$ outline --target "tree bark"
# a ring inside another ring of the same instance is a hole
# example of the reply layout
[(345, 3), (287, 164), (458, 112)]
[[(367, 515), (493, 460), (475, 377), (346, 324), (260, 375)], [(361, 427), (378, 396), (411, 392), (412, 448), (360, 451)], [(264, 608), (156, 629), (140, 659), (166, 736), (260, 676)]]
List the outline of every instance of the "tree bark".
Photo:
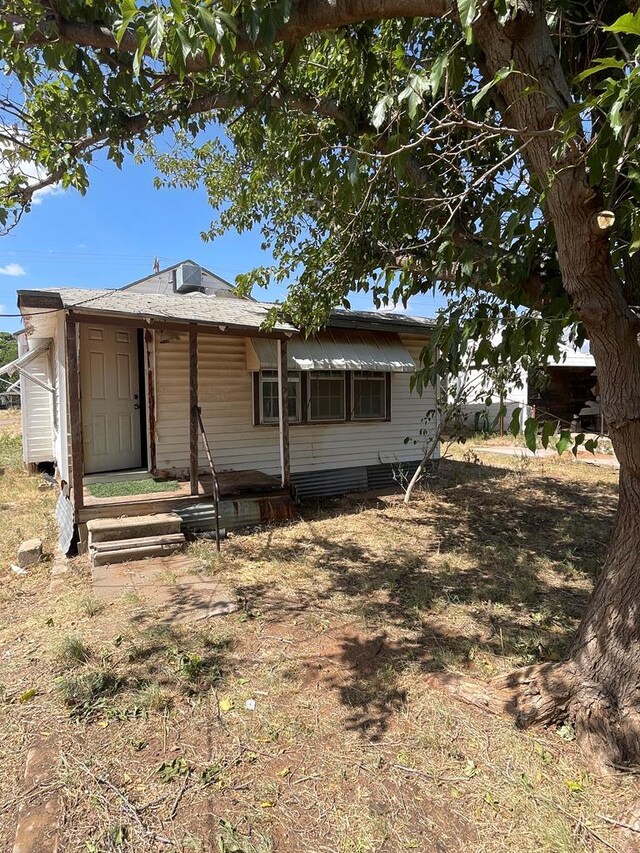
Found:
[[(586, 328), (596, 365), (601, 392), (601, 402), (615, 452), (621, 466), (619, 504), (609, 552), (583, 619), (563, 663), (519, 670), (497, 685), (510, 691), (506, 707), (522, 725), (554, 722), (569, 716), (582, 743), (599, 764), (617, 768), (640, 764), (640, 354), (638, 317), (628, 306), (623, 285), (613, 266), (608, 237), (593, 225), (602, 201), (589, 185), (579, 144), (568, 147), (559, 161), (552, 137), (539, 136), (526, 147), (528, 165), (546, 188), (546, 212), (555, 227), (558, 257), (563, 283), (576, 313)], [(487, 5), (474, 29), (491, 75), (511, 61), (525, 74), (508, 76), (500, 86), (500, 95), (506, 105), (505, 121), (523, 130), (550, 128), (572, 100), (544, 19), (544, 3), (524, 0), (517, 21), (509, 28), (500, 27), (492, 10)], [(539, 85), (539, 95), (523, 91), (533, 77)]]

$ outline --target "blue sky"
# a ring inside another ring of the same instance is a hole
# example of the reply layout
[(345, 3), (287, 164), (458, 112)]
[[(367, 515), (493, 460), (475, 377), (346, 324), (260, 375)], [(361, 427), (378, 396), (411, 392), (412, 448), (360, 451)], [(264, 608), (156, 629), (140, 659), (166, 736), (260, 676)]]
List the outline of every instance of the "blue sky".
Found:
[[(0, 314), (16, 314), (16, 290), (26, 288), (55, 287), (116, 288), (151, 273), (154, 256), (159, 258), (162, 268), (186, 258), (191, 258), (232, 282), (236, 275), (273, 259), (260, 248), (260, 235), (229, 233), (211, 243), (204, 243), (199, 236), (213, 218), (204, 193), (175, 189), (155, 189), (153, 185), (154, 169), (150, 164), (140, 165), (128, 160), (121, 171), (108, 162), (98, 163), (92, 167), (90, 188), (84, 198), (74, 191), (57, 191), (44, 195), (9, 235), (0, 238)], [(433, 316), (441, 302), (431, 294), (418, 296), (410, 302), (408, 310), (414, 315)], [(259, 299), (281, 299), (285, 295), (282, 286), (267, 291), (256, 288), (252, 294)], [(351, 307), (363, 309), (373, 307), (370, 298), (364, 294), (354, 294)], [(20, 325), (20, 319), (0, 317), (0, 330), (15, 331)]]

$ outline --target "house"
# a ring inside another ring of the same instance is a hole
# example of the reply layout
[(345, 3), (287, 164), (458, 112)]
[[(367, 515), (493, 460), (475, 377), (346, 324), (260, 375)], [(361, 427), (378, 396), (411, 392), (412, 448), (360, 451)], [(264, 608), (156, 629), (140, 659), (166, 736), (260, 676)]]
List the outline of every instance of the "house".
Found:
[[(238, 297), (230, 284), (189, 260), (116, 290), (47, 289), (18, 291), (18, 305), (24, 321), (18, 362), (23, 399), (24, 461), (32, 467), (52, 465), (72, 508), (72, 519), (84, 548), (96, 519), (133, 518), (169, 512), (181, 514), (181, 531), (212, 527), (212, 486), (220, 487), (220, 521), (225, 526), (291, 517), (294, 499), (378, 488), (392, 484), (400, 468), (410, 475), (421, 457), (423, 416), (435, 403), (428, 389), (421, 397), (412, 391), (410, 379), (433, 327), (432, 321), (386, 312), (334, 310), (324, 331), (308, 338), (282, 320), (264, 327), (271, 305)], [(177, 491), (101, 498), (91, 494), (92, 483), (147, 478), (178, 480)]]
[[(579, 430), (604, 431), (604, 425), (601, 420), (594, 358), (586, 348), (579, 349), (566, 343), (561, 343), (558, 357), (549, 357), (543, 369), (533, 379), (521, 365), (516, 369), (514, 381), (509, 382), (503, 390), (502, 401), (505, 410), (504, 423), (508, 425), (515, 409), (519, 407), (521, 428), (526, 418), (537, 416), (543, 420), (559, 420), (564, 428)], [(500, 394), (492, 387), (490, 378), (482, 371), (474, 370), (470, 372), (470, 389), (465, 411), (467, 423), (470, 429), (483, 430), (496, 429), (500, 411)], [(487, 407), (485, 400), (489, 395), (493, 400)]]

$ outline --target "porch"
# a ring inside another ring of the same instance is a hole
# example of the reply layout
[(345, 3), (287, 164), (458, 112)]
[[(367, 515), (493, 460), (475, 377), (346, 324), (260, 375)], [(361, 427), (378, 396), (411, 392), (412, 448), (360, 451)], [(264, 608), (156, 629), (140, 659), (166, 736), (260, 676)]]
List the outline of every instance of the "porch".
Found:
[[(289, 437), (286, 371), (287, 355), (286, 332), (281, 328), (269, 333), (261, 331), (257, 318), (251, 326), (223, 325), (195, 322), (185, 324), (149, 318), (99, 315), (92, 304), (92, 314), (70, 311), (66, 318), (66, 343), (70, 439), (70, 486), (81, 543), (85, 539), (83, 527), (92, 520), (176, 512), (184, 518), (185, 533), (214, 529), (213, 484), (217, 477), (220, 504), (219, 525), (227, 528), (293, 517), (294, 507), (290, 491)], [(226, 428), (213, 412), (225, 405), (226, 384), (211, 381), (208, 371), (212, 362), (210, 340), (233, 340), (264, 336), (272, 337), (278, 352), (279, 423), (276, 431), (279, 460), (271, 474), (246, 465), (246, 459), (224, 458), (217, 472), (215, 444), (210, 450), (207, 432)], [(128, 494), (92, 495), (92, 483), (132, 479), (178, 480), (176, 490), (135, 493), (135, 483), (129, 483)], [(176, 341), (186, 341), (186, 359), (181, 363), (179, 357), (172, 358)], [(111, 454), (100, 459), (97, 451), (109, 447)], [(120, 435), (125, 436), (124, 452), (116, 442)], [(180, 362), (183, 373), (177, 377), (174, 366)], [(165, 420), (158, 424), (158, 405)], [(235, 463), (245, 463), (243, 470), (235, 470)], [(135, 438), (135, 454), (127, 455), (134, 445), (131, 436)], [(119, 406), (117, 421), (111, 413)], [(159, 371), (160, 354), (165, 368)], [(161, 450), (158, 445), (158, 436), (164, 440)]]
[[(188, 536), (200, 535), (215, 528), (215, 511), (213, 499), (213, 480), (211, 474), (200, 474), (197, 481), (197, 494), (192, 493), (192, 482), (179, 480), (176, 491), (104, 497), (93, 496), (89, 490), (91, 478), (86, 478), (83, 487), (83, 506), (76, 510), (81, 553), (87, 548), (87, 523), (95, 519), (112, 519), (142, 517), (154, 517), (168, 512), (180, 516), (182, 532)], [(218, 515), (220, 528), (228, 530), (245, 526), (292, 519), (296, 511), (289, 488), (283, 488), (279, 479), (255, 470), (242, 471), (226, 471), (218, 473), (219, 496)]]

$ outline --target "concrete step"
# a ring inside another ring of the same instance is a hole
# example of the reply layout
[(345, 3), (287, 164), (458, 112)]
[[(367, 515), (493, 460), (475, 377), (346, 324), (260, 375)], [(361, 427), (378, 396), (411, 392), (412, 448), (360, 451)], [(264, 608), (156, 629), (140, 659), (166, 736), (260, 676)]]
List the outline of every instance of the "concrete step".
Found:
[(93, 566), (101, 566), (138, 560), (150, 557), (167, 556), (183, 550), (186, 543), (183, 533), (172, 533), (160, 535), (107, 541), (94, 543), (89, 550), (90, 559)]
[(89, 547), (96, 543), (102, 542), (178, 533), (181, 529), (181, 517), (175, 513), (170, 512), (145, 515), (114, 518), (96, 518), (87, 522), (88, 542)]

